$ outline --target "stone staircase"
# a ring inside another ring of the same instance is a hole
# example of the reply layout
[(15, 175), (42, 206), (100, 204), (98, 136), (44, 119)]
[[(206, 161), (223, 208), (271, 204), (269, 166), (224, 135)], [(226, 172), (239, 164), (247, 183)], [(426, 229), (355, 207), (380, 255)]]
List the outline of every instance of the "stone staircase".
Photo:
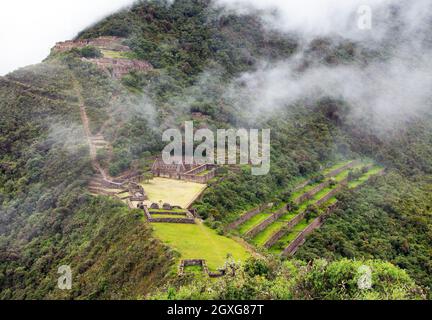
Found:
[(103, 135), (100, 134), (90, 137), (91, 143), (95, 146), (96, 150), (105, 149), (107, 149), (107, 151), (110, 147), (109, 143), (104, 139)]
[(114, 196), (118, 196), (120, 194), (128, 192), (128, 189), (126, 188), (121, 184), (115, 184), (111, 183), (103, 178), (101, 174), (96, 174), (91, 180), (88, 187), (90, 192), (96, 194), (101, 195)]

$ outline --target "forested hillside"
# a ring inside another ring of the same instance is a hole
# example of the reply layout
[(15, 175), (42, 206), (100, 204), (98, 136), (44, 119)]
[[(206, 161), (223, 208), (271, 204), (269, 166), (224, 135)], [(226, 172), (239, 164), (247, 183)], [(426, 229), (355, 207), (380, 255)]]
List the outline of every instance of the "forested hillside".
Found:
[[(137, 299), (141, 298), (198, 299), (418, 299), (430, 297), (429, 289), (432, 285), (432, 108), (429, 102), (413, 112), (394, 119), (384, 113), (376, 114), (373, 108), (360, 108), (350, 100), (324, 93), (286, 101), (278, 96), (260, 100), (249, 91), (251, 81), (257, 91), (261, 80), (248, 81), (254, 73), (261, 79), (263, 66), (278, 66), (293, 58), (297, 78), (321, 68), (333, 71), (342, 68), (366, 69), (391, 60), (393, 39), (400, 40), (397, 33), (387, 35), (386, 41), (372, 44), (339, 37), (302, 39), (300, 35), (267, 28), (258, 14), (238, 14), (228, 11), (208, 0), (138, 1), (133, 7), (112, 15), (80, 33), (75, 41), (108, 36), (120, 37), (129, 50), (127, 58), (147, 62), (153, 67), (148, 71), (133, 71), (116, 80), (86, 58), (100, 54), (96, 49), (53, 52), (40, 64), (20, 69), (0, 79), (0, 299)], [(92, 134), (101, 133), (112, 147), (108, 152), (97, 152), (98, 160), (113, 178), (134, 170), (148, 176), (151, 163), (164, 147), (160, 134), (167, 128), (182, 127), (185, 120), (194, 120), (195, 128), (271, 128), (271, 170), (267, 176), (251, 176), (250, 166), (220, 167), (204, 193), (193, 206), (206, 225), (228, 236), (227, 226), (247, 211), (265, 203), (279, 204), (289, 202), (295, 186), (306, 179), (323, 181), (317, 173), (339, 161), (367, 158), (386, 169), (385, 175), (375, 177), (361, 187), (337, 194), (338, 208), (320, 229), (311, 235), (295, 256), (282, 258), (257, 249), (258, 260), (251, 259), (239, 269), (234, 281), (227, 278), (214, 282), (188, 276), (179, 279), (175, 273), (177, 252), (156, 238), (151, 226), (143, 221), (143, 211), (129, 209), (122, 201), (90, 193), (87, 187), (95, 173), (80, 116), (80, 102), (85, 103)], [(376, 272), (374, 290), (362, 292), (355, 287), (358, 276), (355, 271), (363, 262), (371, 264)], [(71, 292), (57, 290), (57, 268), (64, 263), (73, 267), (76, 284)], [(346, 283), (350, 284), (339, 291), (333, 288)]]

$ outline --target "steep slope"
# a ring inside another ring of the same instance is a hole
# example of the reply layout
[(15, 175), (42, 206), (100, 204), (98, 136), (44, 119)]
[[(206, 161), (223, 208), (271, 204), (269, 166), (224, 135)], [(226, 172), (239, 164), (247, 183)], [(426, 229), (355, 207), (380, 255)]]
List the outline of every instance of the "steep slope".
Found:
[[(430, 285), (430, 253), (431, 237), (430, 194), (432, 166), (432, 121), (430, 106), (412, 116), (400, 126), (380, 131), (370, 125), (374, 114), (370, 109), (357, 112), (356, 106), (335, 97), (314, 97), (286, 103), (280, 108), (264, 105), (266, 113), (258, 113), (252, 105), (266, 101), (251, 101), (244, 89), (247, 75), (259, 71), (264, 61), (271, 64), (301, 55), (298, 76), (317, 65), (334, 67), (348, 65), (363, 68), (377, 61), (384, 61), (390, 48), (387, 42), (370, 50), (364, 44), (338, 38), (316, 39), (305, 44), (296, 37), (267, 29), (257, 15), (224, 14), (208, 0), (176, 0), (172, 5), (165, 1), (141, 1), (131, 9), (113, 15), (84, 31), (77, 37), (77, 41), (94, 40), (89, 47), (53, 52), (42, 64), (18, 70), (0, 79), (0, 298), (51, 298), (82, 299), (139, 298), (172, 284), (177, 288), (186, 282), (194, 286), (192, 279), (177, 279), (173, 272), (176, 253), (155, 238), (150, 226), (143, 222), (142, 211), (129, 209), (119, 200), (90, 194), (88, 186), (97, 175), (109, 178), (136, 173), (148, 175), (152, 161), (162, 150), (161, 133), (167, 128), (182, 127), (185, 120), (194, 119), (196, 128), (215, 128), (247, 127), (272, 129), (272, 163), (270, 175), (252, 177), (249, 166), (219, 168), (217, 176), (193, 207), (209, 226), (224, 234), (227, 225), (251, 208), (271, 202), (276, 206), (290, 202), (295, 186), (306, 179), (320, 181), (316, 173), (341, 161), (366, 157), (387, 168), (388, 175), (374, 180), (363, 190), (343, 193), (338, 199), (341, 207), (298, 253), (298, 265), (307, 264), (309, 259), (320, 257), (335, 259), (343, 257), (387, 260), (407, 270), (409, 275), (389, 264), (376, 262), (377, 270), (394, 274), (389, 283), (397, 298), (399, 279), (408, 293), (404, 297), (418, 297), (409, 290), (417, 290), (410, 276), (423, 286)], [(282, 272), (276, 279), (286, 293), (269, 298), (366, 297), (352, 293), (336, 296), (310, 287), (307, 273), (298, 278), (285, 269), (278, 259), (275, 263)], [(73, 291), (57, 290), (57, 267), (70, 264), (75, 273)], [(133, 68), (124, 74), (104, 65), (104, 58), (138, 61), (151, 68)], [(122, 53), (92, 46), (103, 36), (120, 36)], [(357, 262), (343, 260), (330, 265), (337, 268), (341, 265), (349, 269), (352, 283)], [(244, 298), (242, 291), (229, 296), (230, 285), (224, 282), (226, 291), (214, 293), (216, 298)], [(188, 286), (178, 297), (201, 297), (191, 294)], [(257, 283), (254, 274), (239, 287)], [(274, 274), (269, 272), (270, 281), (261, 285), (273, 287)], [(258, 284), (251, 297), (262, 298)], [(311, 277), (326, 274), (311, 268)], [(95, 150), (96, 141), (108, 147)], [(199, 284), (195, 288), (204, 289), (208, 284)], [(404, 231), (394, 236), (395, 229)], [(347, 281), (343, 276), (336, 281)]]

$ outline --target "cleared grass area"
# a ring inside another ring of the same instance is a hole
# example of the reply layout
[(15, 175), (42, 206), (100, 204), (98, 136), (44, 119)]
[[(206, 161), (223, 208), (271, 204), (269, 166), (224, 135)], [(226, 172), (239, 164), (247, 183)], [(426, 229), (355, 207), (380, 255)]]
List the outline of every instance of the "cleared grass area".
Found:
[[(262, 246), (270, 239), (272, 235), (280, 230), (289, 221), (293, 218), (298, 214), (307, 209), (308, 206), (315, 203), (321, 199), (334, 189), (337, 186), (328, 186), (320, 191), (312, 198), (300, 204), (299, 208), (296, 212), (288, 213), (275, 222), (270, 225), (264, 230), (255, 237), (252, 241), (255, 245)], [(348, 168), (334, 177), (335, 182), (340, 182), (347, 178), (351, 169), (360, 169), (366, 165), (365, 162), (357, 165), (352, 168)], [(323, 182), (324, 181), (309, 185), (300, 190), (292, 195), (291, 199), (295, 199), (307, 192), (311, 190)], [(337, 164), (328, 169), (328, 172), (335, 170), (351, 162), (352, 161), (345, 161)]]
[(212, 171), (210, 170), (206, 170), (198, 174), (196, 175), (198, 176), (204, 176), (210, 173)]
[[(252, 241), (255, 245), (259, 246), (263, 246), (271, 237), (275, 233), (282, 229), (286, 224), (289, 221), (297, 215), (307, 209), (308, 206), (315, 203), (324, 197), (337, 186), (329, 186), (324, 188), (312, 197), (311, 199), (304, 202), (300, 205), (298, 210), (292, 213), (288, 213), (275, 222), (269, 226), (255, 237)], [(364, 162), (347, 169), (332, 178), (337, 182), (340, 182), (347, 178), (351, 170), (356, 169), (360, 169), (369, 164), (369, 162)], [(297, 191), (293, 196), (293, 200), (294, 199), (306, 192), (310, 191), (313, 188), (319, 184), (318, 183), (311, 185), (307, 186), (300, 191), (300, 195)], [(328, 169), (329, 172), (334, 170), (351, 162), (346, 160), (346, 162), (342, 162)], [(329, 206), (337, 201), (335, 197), (332, 197), (324, 206)], [(294, 227), (293, 232), (294, 232), (295, 228)]]
[(285, 222), (279, 220), (277, 221), (276, 221), (270, 225), (264, 230), (255, 236), (252, 241), (255, 245), (259, 246), (263, 246), (268, 239), (276, 232), (282, 228), (285, 224)]
[[(329, 179), (327, 177), (325, 180), (313, 184), (310, 184), (292, 194), (291, 199), (294, 200), (296, 199), (305, 193), (309, 192), (311, 190), (316, 187), (320, 184), (324, 182), (324, 181)], [(354, 160), (351, 160), (347, 161), (342, 161), (322, 171), (322, 174), (325, 175), (346, 165), (352, 162)], [(333, 178), (337, 181), (342, 181), (346, 176), (347, 178), (350, 169), (346, 169), (341, 173)], [(361, 164), (354, 166), (354, 168), (360, 168), (365, 165), (364, 164)]]
[(344, 166), (352, 162), (354, 160), (346, 160), (338, 162), (332, 166), (327, 168), (322, 171), (321, 170), (321, 174), (326, 175), (335, 170), (339, 169), (339, 168)]
[(184, 267), (184, 273), (200, 274), (204, 272), (202, 267), (200, 266), (188, 266)]
[(238, 230), (242, 235), (246, 233), (253, 228), (262, 222), (270, 216), (270, 213), (266, 212), (262, 213), (260, 213), (248, 220), (240, 226)]
[[(270, 252), (277, 254), (282, 252), (282, 250), (286, 247), (297, 237), (299, 233), (303, 231), (312, 221), (307, 221), (304, 218), (300, 223), (295, 226), (292, 230), (283, 237), (271, 248), (270, 247)], [(383, 167), (376, 165), (366, 173), (362, 175), (358, 180), (352, 181), (348, 183), (348, 188), (352, 189), (357, 187), (364, 183), (372, 176), (376, 175), (382, 171)], [(316, 197), (317, 198), (321, 198), (331, 191), (332, 188), (325, 188), (312, 199), (308, 201), (301, 206), (309, 205), (312, 200), (317, 201)], [(333, 197), (325, 203), (323, 207), (327, 207), (337, 202), (336, 197)], [(347, 177), (349, 171), (340, 174), (339, 181), (341, 181)], [(354, 167), (354, 169), (360, 169), (366, 165), (371, 163), (361, 163), (363, 164)]]
[(267, 209), (255, 216), (250, 219), (240, 226), (238, 229), (241, 234), (245, 234), (246, 233), (250, 230), (257, 226), (262, 222), (268, 218), (271, 217), (272, 214), (286, 206), (286, 203), (281, 203), (278, 205)]
[(149, 206), (153, 203), (157, 203), (161, 202), (179, 206), (186, 209), (205, 189), (207, 185), (184, 181), (161, 178), (154, 178), (148, 183), (142, 185), (149, 199), (144, 203)]
[(308, 225), (312, 223), (313, 220), (308, 221), (304, 219), (298, 223), (291, 231), (286, 234), (271, 248), (270, 247), (270, 252), (275, 253), (279, 253), (293, 241)]
[(348, 184), (348, 187), (351, 188), (355, 188), (364, 183), (372, 176), (373, 176), (379, 173), (383, 170), (383, 167), (377, 166), (372, 167), (367, 173), (361, 176), (358, 180), (352, 181)]
[(127, 52), (116, 51), (108, 50), (101, 50), (102, 53), (104, 57), (108, 58), (117, 59), (129, 59), (129, 56)]
[(290, 221), (300, 213), (302, 211), (297, 211), (293, 212), (288, 212), (285, 214), (279, 219), (270, 225), (260, 233), (256, 235), (254, 239), (252, 241), (255, 245), (259, 246), (263, 246), (272, 236), (286, 225), (286, 223)]
[(205, 259), (209, 269), (215, 271), (224, 265), (228, 254), (231, 254), (235, 260), (244, 262), (251, 255), (243, 246), (232, 239), (219, 235), (213, 230), (200, 223), (194, 225), (182, 224), (177, 224), (159, 223), (157, 224), (152, 224), (156, 236), (162, 240), (162, 241), (176, 250), (180, 253), (182, 259)]

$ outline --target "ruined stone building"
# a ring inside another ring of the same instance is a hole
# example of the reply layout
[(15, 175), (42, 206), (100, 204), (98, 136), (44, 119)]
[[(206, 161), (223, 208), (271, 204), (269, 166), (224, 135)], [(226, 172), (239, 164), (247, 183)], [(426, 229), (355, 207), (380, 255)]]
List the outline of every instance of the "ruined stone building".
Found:
[(95, 64), (101, 69), (109, 73), (111, 77), (118, 79), (122, 78), (125, 75), (132, 71), (138, 71), (145, 72), (153, 69), (152, 65), (146, 61), (136, 60), (123, 59), (109, 58), (101, 58), (89, 59), (83, 58), (84, 62), (85, 61), (91, 62)]
[(193, 164), (185, 164), (186, 161), (182, 161), (178, 163), (170, 164), (166, 164), (162, 159), (158, 158), (153, 164), (152, 169), (152, 174), (157, 177), (162, 177), (187, 181), (206, 184), (210, 179), (215, 178), (216, 172), (216, 166), (211, 164), (199, 164), (194, 162)]
[(124, 38), (109, 36), (101, 37), (91, 39), (85, 39), (81, 40), (60, 42), (56, 44), (53, 48), (54, 52), (64, 52), (69, 51), (75, 48), (82, 48), (88, 46), (93, 46), (97, 47), (101, 49), (116, 51), (121, 51), (125, 52), (130, 51), (129, 47), (122, 44)]

